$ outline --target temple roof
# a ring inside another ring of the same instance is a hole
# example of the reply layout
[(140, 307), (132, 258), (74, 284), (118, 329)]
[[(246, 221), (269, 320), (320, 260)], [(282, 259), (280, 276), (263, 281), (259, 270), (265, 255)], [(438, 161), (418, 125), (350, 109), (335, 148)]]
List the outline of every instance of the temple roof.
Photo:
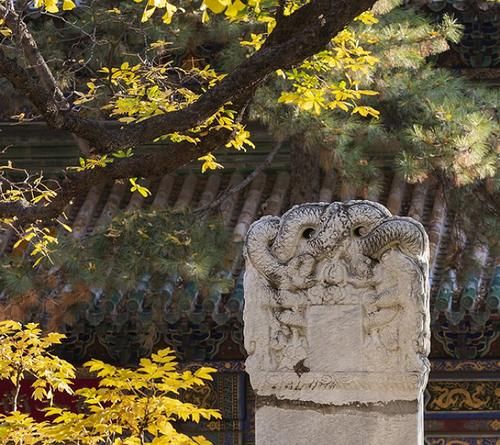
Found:
[[(202, 301), (194, 283), (187, 283), (181, 292), (166, 293), (162, 316), (165, 328), (164, 332), (148, 331), (153, 319), (146, 303), (148, 292), (161, 292), (150, 288), (146, 277), (126, 303), (122, 304), (118, 316), (115, 307), (106, 308), (98, 303), (103, 297), (97, 290), (87, 308), (78, 312), (79, 320), (72, 320), (70, 329), (74, 344), (98, 342), (108, 350), (121, 351), (131, 339), (130, 332), (140, 337), (151, 333), (147, 340), (137, 338), (138, 343), (152, 345), (162, 342), (173, 345), (181, 355), (186, 354), (191, 358), (207, 359), (220, 356), (222, 349), (226, 358), (242, 357), (243, 262), (241, 254), (242, 242), (251, 223), (263, 215), (280, 215), (289, 208), (289, 195), (291, 188), (287, 150), (284, 146), (269, 168), (257, 175), (247, 187), (229, 196), (220, 206), (218, 211), (231, 235), (236, 254), (226, 275), (234, 277), (234, 286), (229, 293), (212, 294)], [(484, 333), (488, 330), (490, 341), (498, 329), (500, 297), (500, 259), (491, 257), (486, 245), (468, 245), (468, 253), (480, 267), (473, 276), (467, 268), (449, 262), (457, 248), (451, 235), (455, 216), (447, 212), (440, 184), (431, 179), (419, 184), (409, 184), (389, 169), (383, 169), (380, 187), (372, 189), (355, 189), (349, 183), (331, 174), (322, 174), (320, 191), (314, 200), (326, 202), (355, 199), (369, 199), (385, 205), (393, 214), (412, 217), (424, 224), (430, 239), (431, 302), (434, 324), (442, 329), (437, 334), (445, 354), (480, 356), (488, 352), (491, 343), (469, 346), (475, 351), (457, 352), (452, 333), (460, 328)], [(109, 222), (120, 211), (152, 208), (178, 211), (203, 207), (209, 204), (221, 193), (253, 172), (269, 152), (270, 142), (263, 134), (257, 133), (257, 151), (245, 154), (238, 153), (225, 155), (223, 161), (225, 168), (214, 173), (200, 174), (198, 164), (174, 174), (145, 180), (153, 195), (145, 199), (139, 193), (130, 193), (128, 184), (121, 182), (96, 185), (87, 194), (74, 202), (66, 212), (75, 237), (83, 237)], [(23, 150), (21, 141), (19, 150), (10, 154), (20, 165), (45, 163), (57, 168), (57, 157), (32, 148), (30, 157)], [(7, 252), (14, 242), (12, 234), (7, 231), (0, 235), (0, 251)], [(115, 326), (114, 331), (129, 330), (126, 337), (109, 334), (111, 324)], [(75, 346), (74, 356), (86, 354)], [(188, 338), (198, 338), (199, 343), (197, 347)], [(37, 161), (37, 153), (44, 158)]]
[(475, 73), (467, 72), (463, 73), (482, 79), (486, 82), (498, 84), (499, 79), (500, 51), (500, 6), (497, 2), (482, 0), (427, 0), (427, 7), (434, 13), (440, 15), (446, 13), (452, 14), (463, 27), (463, 35), (459, 43), (452, 45), (454, 56), (449, 52), (439, 57), (439, 64), (445, 66), (456, 68), (472, 68)]
[[(472, 314), (489, 309), (496, 310), (498, 306), (500, 279), (500, 261), (490, 257), (486, 246), (482, 245), (471, 248), (471, 253), (482, 265), (482, 272), (470, 277), (461, 291), (457, 287), (465, 279), (454, 266), (445, 267), (445, 260), (455, 247), (450, 244), (450, 230), (455, 216), (447, 214), (441, 188), (435, 181), (429, 180), (417, 185), (407, 184), (402, 178), (390, 171), (385, 171), (380, 190), (353, 189), (348, 182), (336, 178), (332, 175), (323, 175), (322, 186), (316, 200), (321, 202), (344, 201), (352, 199), (368, 199), (385, 205), (393, 214), (411, 217), (421, 222), (427, 230), (430, 240), (430, 261), (431, 285), (437, 310), (443, 312), (461, 307), (467, 313)], [(85, 236), (111, 219), (117, 212), (149, 207), (159, 209), (170, 207), (174, 211), (203, 207), (210, 204), (222, 190), (243, 180), (248, 173), (227, 168), (221, 172), (205, 174), (183, 171), (176, 175), (167, 175), (160, 179), (147, 181), (153, 196), (147, 199), (138, 194), (131, 194), (125, 183), (103, 184), (92, 188), (85, 198), (75, 203), (69, 211), (69, 216), (75, 238)], [(223, 202), (219, 211), (225, 225), (232, 231), (233, 242), (238, 244), (242, 242), (251, 223), (264, 215), (280, 215), (289, 208), (288, 197), (291, 188), (289, 171), (271, 168), (258, 175), (245, 190), (235, 193)], [(236, 258), (232, 273), (238, 276), (242, 268), (240, 258)]]

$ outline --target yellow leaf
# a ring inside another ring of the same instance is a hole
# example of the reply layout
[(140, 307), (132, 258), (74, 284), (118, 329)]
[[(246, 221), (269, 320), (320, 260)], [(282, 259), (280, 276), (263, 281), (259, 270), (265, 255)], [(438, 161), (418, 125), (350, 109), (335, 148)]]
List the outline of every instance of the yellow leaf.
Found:
[(207, 169), (214, 170), (219, 168), (223, 168), (223, 166), (215, 161), (215, 156), (210, 153), (206, 155), (198, 158), (198, 160), (204, 161), (202, 165), (202, 172), (203, 174)]
[(236, 18), (241, 11), (244, 10), (246, 6), (239, 0), (235, 0), (227, 9), (225, 13), (225, 15), (231, 18)]
[(65, 10), (65, 11), (74, 9), (76, 7), (75, 3), (71, 0), (63, 0), (63, 10)]
[(203, 379), (212, 381), (213, 379), (211, 375), (212, 373), (216, 372), (216, 369), (207, 367), (201, 367), (195, 371), (195, 376), (200, 378)]
[(57, 0), (45, 0), (45, 8), (48, 12), (52, 13), (56, 13), (60, 10), (59, 9), (57, 5)]
[(223, 12), (230, 3), (230, 0), (204, 0), (203, 3), (209, 9), (216, 14), (219, 14)]
[(68, 225), (64, 223), (59, 220), (56, 220), (65, 230), (71, 233), (72, 232), (72, 228)]
[(141, 22), (145, 22), (149, 20), (154, 13), (156, 9), (156, 7), (152, 6), (154, 7), (150, 8), (146, 7), (143, 13), (141, 20)]
[(60, 344), (62, 339), (66, 338), (67, 337), (63, 334), (52, 332), (47, 334), (46, 339), (50, 344)]
[(172, 20), (173, 14), (177, 11), (177, 7), (167, 2), (165, 6), (165, 13), (162, 18), (162, 21), (166, 24), (170, 24)]
[(366, 117), (370, 115), (378, 119), (379, 117), (380, 112), (371, 107), (367, 106), (357, 106), (355, 107), (354, 107), (351, 113), (354, 114), (359, 113), (361, 116)]
[(378, 95), (380, 93), (372, 90), (357, 90), (357, 92), (363, 95), (370, 95), (370, 96), (374, 95)]
[(42, 400), (46, 397), (47, 393), (45, 389), (40, 387), (38, 388), (37, 388), (33, 391), (32, 396), (34, 400)]
[(370, 25), (378, 23), (379, 21), (373, 14), (373, 13), (369, 11), (365, 11), (354, 19), (356, 21), (360, 21), (366, 25)]
[(129, 178), (129, 182), (130, 182), (132, 186), (130, 189), (131, 192), (137, 191), (138, 192), (145, 198), (151, 195), (151, 191), (147, 188), (138, 184), (137, 182), (137, 178)]

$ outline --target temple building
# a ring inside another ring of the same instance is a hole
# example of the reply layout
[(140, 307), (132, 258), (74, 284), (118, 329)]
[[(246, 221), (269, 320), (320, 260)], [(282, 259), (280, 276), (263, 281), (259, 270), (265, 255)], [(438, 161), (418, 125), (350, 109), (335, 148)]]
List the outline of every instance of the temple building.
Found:
[[(68, 292), (53, 296), (59, 307), (58, 312), (41, 311), (37, 302), (11, 299), (8, 292), (0, 289), (1, 318), (20, 318), (39, 321), (46, 326), (54, 326), (67, 335), (68, 340), (60, 351), (62, 357), (78, 365), (91, 358), (98, 358), (124, 366), (133, 365), (142, 357), (163, 346), (172, 346), (184, 366), (206, 364), (218, 370), (215, 380), (190, 396), (195, 403), (221, 409), (223, 420), (183, 426), (184, 431), (201, 433), (216, 445), (252, 445), (255, 441), (254, 420), (255, 400), (244, 365), (246, 354), (243, 344), (243, 308), (244, 304), (242, 247), (245, 235), (253, 221), (265, 215), (280, 215), (289, 208), (289, 195), (294, 185), (290, 180), (288, 147), (284, 144), (271, 163), (255, 175), (248, 186), (231, 194), (216, 210), (231, 238), (230, 255), (224, 275), (232, 282), (231, 287), (209, 292), (173, 275), (166, 275), (161, 286), (153, 285), (146, 275), (139, 280), (134, 291), (120, 295), (109, 295), (101, 288), (87, 289), (88, 298), (81, 302), (65, 296)], [(332, 174), (322, 174), (320, 190), (312, 201), (327, 202), (366, 199), (381, 203), (395, 215), (409, 216), (424, 224), (430, 241), (431, 307), (432, 319), (431, 374), (425, 393), (425, 433), (427, 445), (500, 445), (500, 259), (493, 256), (486, 245), (468, 246), (469, 255), (481, 266), (473, 277), (466, 268), (449, 262), (458, 247), (452, 233), (457, 215), (447, 211), (444, 195), (438, 181), (432, 178), (417, 184), (408, 184), (386, 164), (383, 152), (378, 154), (383, 173), (378, 190), (358, 189)], [(146, 180), (152, 196), (145, 197), (131, 192), (128, 184), (119, 182), (96, 185), (65, 211), (74, 238), (85, 237), (107, 224), (119, 212), (146, 209), (169, 209), (176, 212), (208, 206), (222, 192), (239, 183), (262, 165), (272, 148), (272, 141), (263, 129), (256, 128), (253, 133), (256, 151), (221, 155), (222, 171), (200, 174), (198, 165), (179, 170), (176, 174)], [(468, 8), (466, 0), (430, 0), (419, 2), (438, 15), (451, 10), (465, 26), (465, 37), (457, 47), (441, 56), (440, 64), (495, 87), (500, 82), (500, 9)], [(7, 155), (18, 167), (42, 170), (47, 174), (78, 161), (78, 149), (71, 135), (48, 129), (45, 123), (0, 124), (1, 145), (14, 145)], [(0, 251), (4, 254), (11, 251), (15, 240), (12, 231), (4, 230), (0, 235)], [(77, 385), (88, 383), (89, 377), (82, 374)], [(0, 406), (3, 385), (0, 381)]]
[[(256, 176), (248, 187), (234, 194), (222, 204), (220, 213), (234, 244), (232, 260), (226, 272), (234, 281), (232, 288), (207, 295), (192, 282), (179, 282), (178, 276), (166, 277), (161, 289), (153, 287), (145, 276), (137, 285), (136, 290), (125, 295), (103, 295), (100, 289), (91, 289), (91, 297), (86, 303), (64, 300), (64, 295), (56, 297), (63, 317), (55, 325), (64, 326), (69, 339), (62, 352), (63, 357), (76, 364), (94, 357), (125, 365), (131, 365), (161, 346), (171, 346), (185, 365), (205, 363), (220, 370), (211, 386), (194, 395), (197, 402), (217, 407), (223, 412), (223, 420), (203, 424), (203, 433), (216, 444), (252, 444), (254, 397), (244, 369), (244, 359), (242, 310), (244, 305), (242, 243), (251, 223), (262, 215), (280, 215), (289, 208), (287, 198), (292, 186), (287, 168), (287, 154), (285, 146), (275, 158), (271, 166)], [(325, 202), (367, 199), (382, 203), (394, 214), (412, 217), (424, 224), (430, 239), (432, 334), (431, 362), (432, 370), (426, 392), (425, 432), (428, 444), (496, 444), (500, 434), (500, 319), (498, 311), (500, 300), (500, 262), (483, 249), (470, 251), (483, 264), (481, 275), (469, 278), (465, 287), (457, 288), (456, 283), (462, 281), (462, 270), (444, 267), (445, 260), (456, 247), (449, 241), (455, 215), (447, 214), (439, 185), (433, 179), (417, 185), (408, 184), (390, 170), (386, 170), (379, 192), (353, 189), (350, 185), (331, 176), (322, 177), (320, 193), (315, 200)], [(229, 186), (238, 183), (262, 163), (270, 148), (265, 134), (256, 132), (257, 150), (246, 154), (227, 155), (223, 160), (225, 168), (221, 173), (204, 174), (189, 169), (148, 182), (152, 195), (146, 199), (136, 193), (132, 194), (125, 183), (99, 184), (66, 212), (75, 238), (90, 234), (120, 211), (129, 210), (170, 208), (175, 211), (203, 207)], [(18, 166), (34, 163), (47, 172), (67, 161), (56, 158), (54, 147), (67, 147), (73, 143), (70, 137), (47, 130), (41, 123), (21, 127), (2, 126), (3, 138), (17, 140)], [(24, 316), (32, 309), (32, 318), (40, 317), (38, 306), (27, 301), (17, 306), (4, 291), (0, 299), (4, 314), (21, 310)], [(4, 252), (13, 246), (13, 238), (9, 232), (4, 232), (0, 241)], [(161, 295), (162, 306), (152, 305)]]

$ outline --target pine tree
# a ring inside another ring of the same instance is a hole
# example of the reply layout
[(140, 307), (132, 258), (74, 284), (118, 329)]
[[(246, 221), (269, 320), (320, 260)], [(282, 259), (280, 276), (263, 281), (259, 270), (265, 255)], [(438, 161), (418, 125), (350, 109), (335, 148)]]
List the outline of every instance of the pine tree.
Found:
[[(364, 103), (379, 111), (379, 118), (367, 119), (357, 118), (338, 111), (325, 111), (318, 115), (301, 112), (298, 108), (277, 103), (280, 92), (285, 86), (282, 79), (262, 89), (256, 97), (252, 109), (253, 117), (264, 123), (276, 137), (288, 137), (295, 153), (302, 149), (301, 155), (294, 154), (290, 159), (292, 173), (297, 172), (291, 183), (310, 185), (301, 179), (319, 176), (319, 166), (305, 158), (320, 160), (322, 169), (348, 181), (355, 187), (377, 187), (381, 175), (379, 158), (390, 157), (389, 167), (397, 171), (409, 182), (418, 183), (431, 176), (436, 177), (443, 183), (450, 209), (461, 208), (460, 222), (471, 235), (483, 232), (488, 235), (492, 246), (496, 244), (495, 231), (498, 227), (499, 192), (497, 95), (495, 91), (469, 81), (448, 70), (434, 66), (436, 57), (461, 39), (461, 28), (451, 16), (444, 15), (440, 22), (411, 7), (394, 7), (396, 2), (379, 2), (376, 6), (379, 22), (360, 33), (364, 45), (379, 60), (370, 72), (358, 76), (361, 88), (370, 88), (380, 94), (363, 99)], [(312, 190), (292, 194), (292, 203), (304, 202)], [(339, 78), (339, 73), (334, 70), (323, 75), (331, 83)]]

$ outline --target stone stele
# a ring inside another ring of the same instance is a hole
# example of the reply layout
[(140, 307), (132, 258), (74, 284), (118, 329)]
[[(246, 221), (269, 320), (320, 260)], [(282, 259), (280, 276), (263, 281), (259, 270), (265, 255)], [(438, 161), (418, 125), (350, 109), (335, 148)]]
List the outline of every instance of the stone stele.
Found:
[(428, 377), (429, 328), (428, 238), (421, 224), (409, 218), (393, 216), (384, 206), (367, 201), (342, 202), (297, 205), (280, 217), (264, 217), (251, 226), (245, 242), (246, 261), (244, 326), (245, 346), (248, 353), (246, 368), (257, 397), (256, 428), (257, 445), (423, 445), (423, 417), (422, 394)]

